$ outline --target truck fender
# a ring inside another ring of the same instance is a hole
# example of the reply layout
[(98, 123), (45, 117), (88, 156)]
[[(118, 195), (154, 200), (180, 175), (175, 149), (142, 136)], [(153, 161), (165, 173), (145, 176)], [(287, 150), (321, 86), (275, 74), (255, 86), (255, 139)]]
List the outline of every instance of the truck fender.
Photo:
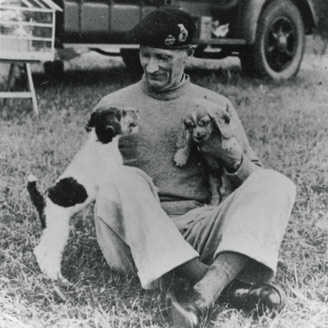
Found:
[[(240, 20), (239, 29), (239, 34), (241, 38), (245, 39), (247, 44), (253, 44), (255, 43), (257, 27), (259, 19), (265, 5), (271, 2), (273, 0), (246, 0), (241, 3), (239, 15)], [(314, 14), (315, 12), (313, 2), (312, 0), (297, 0), (299, 1), (292, 0), (297, 7), (300, 11), (303, 18), (304, 24), (307, 31), (311, 31), (317, 25), (318, 19)]]
[(240, 10), (238, 15), (240, 19), (239, 30), (239, 34), (241, 38), (245, 39), (247, 44), (252, 44), (255, 42), (258, 20), (262, 11), (263, 7), (267, 0), (247, 0), (241, 2)]

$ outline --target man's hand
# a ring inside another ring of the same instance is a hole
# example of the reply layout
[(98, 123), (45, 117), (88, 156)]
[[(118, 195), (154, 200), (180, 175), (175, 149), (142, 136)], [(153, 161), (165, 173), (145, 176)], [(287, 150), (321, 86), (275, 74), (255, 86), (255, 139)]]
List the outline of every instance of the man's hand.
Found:
[(228, 138), (221, 137), (219, 138), (214, 138), (199, 146), (201, 151), (210, 155), (219, 160), (223, 164), (227, 171), (231, 173), (236, 171), (240, 166), (242, 162), (243, 152), (239, 144), (238, 140), (234, 137)]
[(243, 153), (238, 141), (235, 137), (230, 138), (222, 140), (222, 149), (220, 149), (219, 153), (219, 157), (223, 164), (227, 170), (227, 171), (231, 173), (237, 171), (240, 166), (242, 162)]

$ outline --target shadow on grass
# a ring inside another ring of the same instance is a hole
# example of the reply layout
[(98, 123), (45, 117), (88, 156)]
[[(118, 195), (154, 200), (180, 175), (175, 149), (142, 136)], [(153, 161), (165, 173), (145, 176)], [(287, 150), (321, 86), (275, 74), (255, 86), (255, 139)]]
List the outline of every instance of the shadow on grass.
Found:
[(49, 86), (55, 86), (64, 84), (68, 86), (73, 85), (100, 85), (109, 84), (128, 85), (137, 82), (140, 78), (140, 74), (134, 73), (130, 71), (123, 67), (115, 67), (117, 68), (104, 69), (82, 70), (74, 70), (65, 72), (59, 75), (35, 74), (34, 77), (34, 81), (36, 88), (45, 88)]
[[(44, 98), (49, 94), (56, 94), (58, 90), (65, 90), (69, 93), (69, 88), (76, 88), (81, 87), (82, 93), (90, 89), (99, 90), (99, 93), (104, 95), (132, 84), (140, 80), (140, 73), (134, 72), (124, 67), (103, 68), (88, 70), (71, 70), (59, 75), (49, 75), (42, 73), (37, 73), (33, 74), (33, 78), (36, 90), (38, 100), (48, 101)], [(305, 85), (309, 84), (309, 81), (318, 80), (322, 79), (322, 72), (313, 70), (310, 71), (302, 70), (297, 77), (286, 81), (274, 81), (262, 78), (244, 76), (239, 66), (226, 67), (213, 69), (195, 67), (186, 69), (186, 73), (189, 74), (192, 82), (206, 88), (220, 92), (228, 86), (238, 86), (242, 88), (256, 88), (264, 85), (275, 88), (283, 88), (290, 85), (303, 87)], [(23, 121), (26, 116), (34, 116), (31, 100), (11, 99), (3, 103), (0, 112), (0, 119), (5, 120), (14, 120)], [(23, 76), (22, 81), (18, 81), (18, 89), (23, 90), (22, 86), (25, 79)]]
[[(114, 86), (118, 89), (140, 81), (141, 73), (134, 72), (124, 67), (114, 67), (116, 68), (105, 69), (81, 70), (69, 71), (57, 76), (53, 75), (51, 76), (39, 73), (34, 75), (34, 81), (36, 89), (45, 89), (49, 87), (64, 86), (105, 86), (103, 85)], [(186, 73), (190, 75), (191, 81), (197, 84), (205, 86), (207, 82), (235, 84), (242, 82), (253, 84), (263, 83), (263, 79), (251, 78), (244, 76), (241, 71), (239, 66), (228, 68), (222, 68), (211, 69), (201, 68), (187, 68)]]
[[(82, 70), (76, 70), (68, 71), (60, 75), (52, 75), (52, 76), (41, 73), (34, 74), (34, 81), (36, 88), (43, 88), (43, 87), (60, 85), (64, 84), (68, 86), (71, 85), (93, 85), (102, 84), (100, 85), (108, 84), (129, 85), (140, 80), (142, 74), (129, 70), (124, 67), (114, 67), (116, 68), (104, 69)], [(227, 69), (219, 68), (215, 69), (193, 68), (186, 69), (186, 73), (190, 75), (192, 81), (197, 82), (198, 79), (205, 79), (210, 77), (214, 77), (220, 81), (225, 81), (231, 79), (241, 79), (245, 78), (242, 74), (239, 67), (234, 67)]]

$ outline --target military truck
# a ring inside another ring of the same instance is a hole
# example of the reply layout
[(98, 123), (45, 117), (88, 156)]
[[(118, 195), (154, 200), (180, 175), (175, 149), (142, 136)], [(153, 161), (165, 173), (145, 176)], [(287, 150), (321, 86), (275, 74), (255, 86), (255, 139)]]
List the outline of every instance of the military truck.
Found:
[(159, 7), (168, 6), (184, 9), (193, 15), (198, 26), (198, 32), (193, 42), (197, 45), (195, 56), (202, 58), (222, 59), (227, 56), (236, 56), (240, 58), (242, 70), (246, 74), (268, 77), (274, 79), (287, 79), (297, 75), (303, 57), (305, 44), (305, 36), (314, 32), (322, 20), (328, 18), (328, 0), (322, 0), (154, 0), (55, 0), (57, 4), (63, 8), (63, 12), (57, 16), (56, 45), (84, 44), (94, 49), (101, 49), (104, 45), (115, 44), (120, 48), (120, 54), (127, 66), (137, 70), (139, 66), (137, 45), (127, 45), (124, 36), (125, 32), (134, 26), (149, 13)]

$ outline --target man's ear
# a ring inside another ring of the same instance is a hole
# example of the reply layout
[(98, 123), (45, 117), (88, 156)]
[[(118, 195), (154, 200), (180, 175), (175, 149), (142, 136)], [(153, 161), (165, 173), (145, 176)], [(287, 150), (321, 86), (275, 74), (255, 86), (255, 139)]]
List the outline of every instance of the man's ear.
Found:
[(191, 57), (193, 56), (196, 49), (196, 45), (192, 45), (190, 46), (186, 49), (187, 55), (187, 57)]

